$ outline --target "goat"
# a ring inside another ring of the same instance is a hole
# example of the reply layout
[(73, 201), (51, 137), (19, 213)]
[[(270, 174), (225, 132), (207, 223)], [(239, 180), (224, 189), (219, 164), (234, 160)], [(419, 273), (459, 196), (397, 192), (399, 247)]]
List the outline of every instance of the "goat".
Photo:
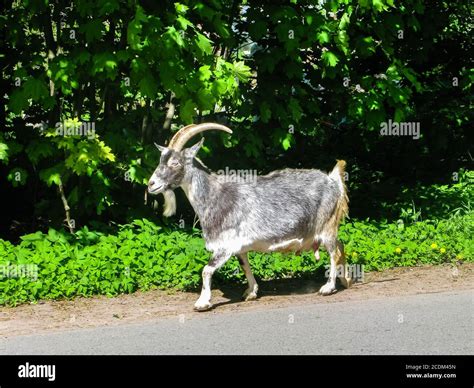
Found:
[(153, 194), (163, 193), (165, 198), (164, 216), (172, 216), (176, 211), (176, 202), (173, 190), (181, 186), (199, 218), (207, 248), (213, 255), (202, 271), (203, 284), (201, 293), (193, 308), (199, 311), (211, 309), (211, 277), (233, 255), (237, 256), (249, 284), (243, 296), (246, 301), (257, 298), (258, 286), (252, 273), (248, 259), (248, 251), (272, 252), (313, 250), (319, 260), (319, 244), (323, 245), (329, 253), (331, 262), (328, 281), (319, 290), (320, 294), (327, 295), (336, 292), (336, 276), (345, 288), (351, 287), (352, 279), (346, 274), (343, 244), (337, 238), (339, 224), (348, 212), (348, 198), (344, 181), (345, 161), (339, 160), (329, 175), (317, 169), (287, 169), (275, 171), (267, 175), (255, 177), (255, 182), (237, 182), (231, 179), (227, 180), (208, 170), (196, 156), (204, 141), (204, 137), (189, 149), (183, 147), (192, 137), (204, 131), (217, 130), (232, 133), (226, 126), (213, 123), (202, 123), (181, 128), (174, 136), (167, 147), (155, 144), (161, 152), (160, 162), (148, 183), (148, 193)]

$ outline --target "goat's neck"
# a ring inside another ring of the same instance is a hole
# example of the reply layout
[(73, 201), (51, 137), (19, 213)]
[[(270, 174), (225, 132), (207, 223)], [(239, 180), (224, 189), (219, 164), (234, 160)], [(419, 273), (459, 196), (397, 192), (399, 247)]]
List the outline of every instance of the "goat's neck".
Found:
[(193, 166), (187, 173), (181, 186), (193, 208), (201, 221), (210, 208), (212, 200), (216, 190), (218, 190), (214, 177), (202, 169)]

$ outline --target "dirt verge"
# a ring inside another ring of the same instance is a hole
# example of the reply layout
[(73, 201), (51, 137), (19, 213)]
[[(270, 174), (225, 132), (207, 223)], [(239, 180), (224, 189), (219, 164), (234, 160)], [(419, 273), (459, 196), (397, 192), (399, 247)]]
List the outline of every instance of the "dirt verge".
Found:
[(316, 293), (324, 280), (285, 279), (260, 283), (259, 299), (251, 302), (242, 302), (240, 298), (245, 288), (240, 285), (228, 285), (212, 291), (214, 308), (210, 311), (203, 313), (193, 312), (193, 305), (198, 296), (198, 293), (168, 292), (157, 290), (142, 292), (110, 298), (104, 297), (82, 298), (66, 301), (47, 301), (34, 304), (22, 305), (14, 308), (0, 307), (0, 336), (5, 337), (43, 333), (60, 330), (68, 330), (91, 327), (119, 325), (174, 317), (178, 319), (188, 319), (201, 314), (220, 314), (232, 311), (246, 311), (257, 309), (277, 308), (294, 304), (317, 303), (331, 303), (350, 300), (357, 300), (458, 290), (474, 289), (474, 263), (464, 263), (457, 266), (446, 265), (400, 268), (366, 274), (363, 283), (358, 283), (349, 289), (324, 297)]

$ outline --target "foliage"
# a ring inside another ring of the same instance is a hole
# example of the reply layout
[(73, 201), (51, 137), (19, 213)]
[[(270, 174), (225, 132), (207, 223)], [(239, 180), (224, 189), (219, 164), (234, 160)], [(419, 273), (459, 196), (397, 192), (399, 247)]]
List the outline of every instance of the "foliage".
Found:
[[(132, 224), (123, 225), (117, 233), (108, 235), (83, 228), (73, 236), (50, 229), (47, 234), (39, 232), (23, 236), (17, 245), (0, 239), (0, 275), (4, 278), (0, 283), (0, 304), (12, 305), (42, 299), (55, 299), (102, 294), (110, 296), (153, 288), (194, 289), (200, 284), (201, 270), (209, 259), (209, 253), (205, 251), (203, 240), (197, 231), (173, 230), (164, 229), (146, 220), (135, 220)], [(353, 221), (342, 226), (340, 236), (345, 245), (349, 263), (364, 265), (366, 271), (383, 269), (398, 266), (459, 261), (474, 261), (474, 250), (470, 238), (474, 233), (474, 215), (472, 211), (462, 216), (456, 215), (447, 220), (418, 222), (408, 225), (402, 223), (381, 225), (373, 222)], [(316, 262), (311, 252), (306, 252), (301, 255), (252, 253), (250, 259), (252, 269), (256, 277), (263, 280), (313, 275), (329, 262), (327, 255), (323, 250), (320, 261)], [(216, 275), (219, 281), (243, 281), (244, 277), (236, 260), (230, 260)], [(36, 264), (38, 278), (21, 276), (21, 269)]]
[[(106, 0), (63, 2), (56, 0), (22, 0), (6, 4), (0, 22), (2, 34), (2, 109), (0, 113), (0, 175), (2, 199), (0, 230), (0, 264), (31, 264), (39, 267), (38, 281), (9, 277), (0, 282), (0, 303), (13, 304), (41, 299), (100, 294), (110, 295), (153, 287), (189, 289), (199, 285), (201, 267), (209, 259), (197, 230), (176, 227), (194, 224), (194, 211), (178, 191), (178, 217), (166, 222), (153, 212), (161, 212), (159, 199), (144, 198), (145, 185), (160, 156), (152, 143), (164, 144), (180, 126), (193, 122), (215, 121), (230, 125), (235, 133), (230, 137), (210, 133), (202, 150), (210, 169), (251, 169), (263, 173), (286, 167), (331, 169), (335, 158), (347, 160), (352, 219), (340, 229), (351, 262), (364, 264), (368, 270), (398, 266), (474, 259), (469, 237), (473, 235), (472, 132), (468, 129), (472, 119), (472, 26), (469, 1), (432, 0), (290, 0), (277, 3), (257, 0), (187, 0), (158, 2)], [(250, 260), (256, 275), (262, 279), (309, 275), (322, 269), (323, 261), (315, 263), (311, 255), (254, 254)], [(380, 135), (381, 125), (388, 122), (420, 124), (420, 137)], [(244, 279), (234, 259), (215, 276), (222, 281)], [(65, 234), (64, 219), (73, 221), (77, 233)]]
[[(452, 173), (467, 166), (472, 135), (468, 131), (473, 73), (469, 58), (472, 27), (467, 17), (470, 3), (420, 0), (401, 1), (383, 0), (371, 1), (353, 0), (264, 2), (253, 0), (183, 0), (177, 3), (109, 0), (64, 2), (26, 0), (9, 3), (1, 19), (3, 38), (2, 103), (7, 107), (0, 116), (0, 176), (7, 180), (1, 184), (10, 205), (4, 211), (3, 234), (13, 220), (28, 223), (22, 230), (34, 230), (40, 217), (59, 227), (64, 219), (64, 209), (56, 188), (61, 182), (76, 225), (86, 225), (92, 220), (111, 220), (121, 223), (149, 214), (152, 203), (142, 203), (144, 186), (159, 157), (152, 142), (164, 143), (180, 125), (206, 120), (229, 122), (235, 132), (230, 140), (211, 135), (204, 151), (211, 157), (211, 167), (250, 168), (265, 172), (284, 166), (329, 167), (335, 157), (349, 160), (349, 184), (355, 197), (371, 197), (377, 186), (450, 183)], [(421, 139), (383, 137), (379, 135), (380, 124), (389, 120), (421, 123)], [(57, 134), (57, 124), (95, 123), (95, 135)], [(384, 217), (383, 205), (354, 208), (356, 216)], [(165, 123), (170, 109), (175, 107), (172, 127)], [(183, 215), (190, 223), (193, 216), (189, 206)], [(380, 201), (391, 202), (390, 191), (386, 191)]]
[(472, 204), (474, 200), (474, 170), (461, 170), (452, 174), (450, 183), (424, 185), (418, 182), (412, 185), (407, 185), (401, 188), (398, 183), (386, 184), (375, 184), (371, 187), (365, 184), (365, 193), (354, 189), (355, 195), (350, 195), (353, 213), (359, 214), (363, 212), (365, 216), (373, 218), (375, 214), (384, 220), (396, 220), (400, 219), (406, 222), (411, 222), (428, 219), (446, 219), (452, 214), (462, 214), (472, 209)]

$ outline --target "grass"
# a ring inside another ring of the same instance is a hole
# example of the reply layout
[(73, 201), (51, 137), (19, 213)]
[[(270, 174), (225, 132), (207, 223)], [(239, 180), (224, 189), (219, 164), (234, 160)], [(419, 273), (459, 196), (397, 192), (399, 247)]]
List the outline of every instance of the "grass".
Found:
[[(153, 288), (168, 289), (194, 289), (200, 285), (202, 268), (210, 258), (210, 254), (206, 251), (199, 230), (165, 229), (144, 219), (121, 226), (115, 234), (105, 234), (84, 228), (73, 235), (50, 229), (48, 233), (39, 232), (23, 236), (17, 245), (0, 239), (0, 304), (13, 305), (45, 299), (60, 299), (78, 296), (106, 295), (110, 296)], [(470, 237), (474, 234), (474, 212), (469, 210), (464, 213), (457, 213), (444, 220), (428, 220), (408, 223), (401, 219), (393, 223), (353, 220), (341, 225), (340, 239), (344, 242), (349, 264), (363, 264), (366, 271), (381, 270), (394, 267), (474, 260), (474, 246)], [(271, 254), (250, 253), (250, 262), (256, 278), (267, 280), (292, 277), (312, 276), (330, 262), (324, 251), (319, 262), (315, 262), (312, 251), (300, 255), (275, 253)], [(244, 277), (236, 260), (230, 260), (216, 275), (217, 282), (243, 282)]]

